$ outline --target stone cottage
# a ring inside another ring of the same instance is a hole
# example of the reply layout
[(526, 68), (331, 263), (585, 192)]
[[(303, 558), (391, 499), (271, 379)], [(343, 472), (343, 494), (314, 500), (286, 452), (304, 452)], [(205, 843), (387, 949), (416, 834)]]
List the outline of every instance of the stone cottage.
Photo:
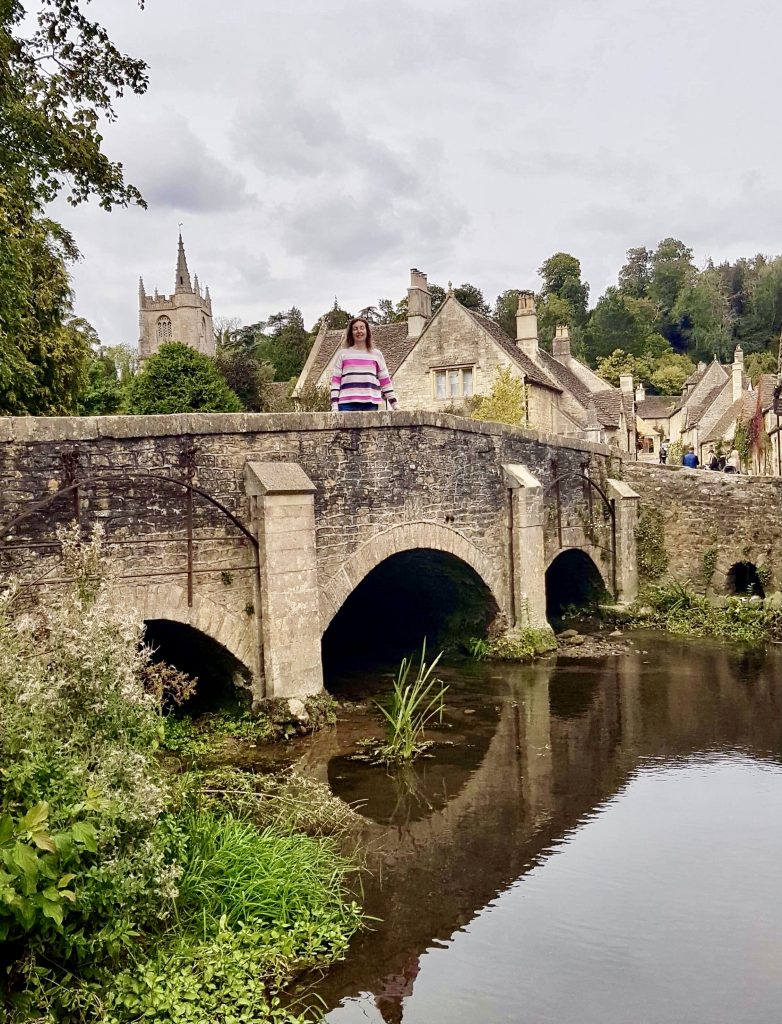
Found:
[[(426, 275), (415, 269), (411, 271), (406, 323), (373, 326), (373, 338), (384, 354), (402, 408), (468, 413), (471, 398), (490, 394), (500, 369), (507, 368), (525, 384), (527, 423), (535, 429), (613, 443), (629, 452), (635, 453), (635, 417), (632, 378), (624, 378), (620, 390), (612, 387), (571, 354), (567, 328), (558, 328), (553, 356), (541, 349), (538, 338), (537, 319), (533, 292), (521, 292), (516, 318), (516, 339), (511, 339), (494, 319), (461, 304), (450, 286), (444, 301), (433, 316)], [(325, 387), (328, 383), (331, 363), (344, 338), (344, 332), (321, 329), (293, 393), (295, 397), (311, 386)]]

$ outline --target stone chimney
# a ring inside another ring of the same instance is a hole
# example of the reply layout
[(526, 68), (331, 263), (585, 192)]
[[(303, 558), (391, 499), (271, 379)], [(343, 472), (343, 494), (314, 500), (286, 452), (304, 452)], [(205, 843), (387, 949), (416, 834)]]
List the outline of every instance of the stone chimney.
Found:
[(734, 403), (741, 398), (743, 392), (744, 376), (744, 355), (740, 345), (737, 345), (734, 351), (734, 360), (732, 366), (732, 397)]
[(645, 389), (643, 383), (640, 381), (636, 388), (635, 395), (635, 399), (637, 405), (645, 400)]
[(517, 347), (530, 357), (534, 358), (538, 351), (537, 318), (534, 295), (533, 291), (520, 291), (518, 299), (518, 304), (516, 316), (517, 342)]
[(428, 288), (427, 275), (414, 268), (410, 272), (410, 286), (408, 290), (408, 311), (407, 318), (409, 338), (418, 338), (431, 317), (431, 296)]
[(567, 325), (562, 324), (556, 326), (552, 349), (552, 353), (554, 358), (564, 363), (570, 360), (571, 355), (569, 329)]
[(626, 393), (633, 394), (634, 389), (633, 384), (633, 379), (632, 374), (620, 374), (619, 381), (619, 387), (621, 392)]

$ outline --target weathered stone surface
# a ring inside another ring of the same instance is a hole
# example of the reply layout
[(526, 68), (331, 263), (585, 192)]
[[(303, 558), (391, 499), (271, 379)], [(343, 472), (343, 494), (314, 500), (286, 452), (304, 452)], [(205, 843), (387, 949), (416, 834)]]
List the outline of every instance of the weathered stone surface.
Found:
[[(4, 573), (30, 560), (21, 544), (32, 543), (41, 568), (56, 553), (55, 528), (73, 519), (74, 493), (56, 495), (71, 473), (79, 480), (79, 515), (83, 528), (100, 520), (120, 562), (124, 599), (145, 618), (172, 618), (206, 631), (245, 662), (255, 676), (257, 697), (269, 690), (286, 697), (302, 695), (287, 687), (288, 672), (305, 681), (303, 694), (320, 687), (320, 663), (314, 655), (321, 633), (353, 589), (380, 562), (401, 551), (422, 548), (449, 553), (472, 567), (489, 589), (510, 626), (515, 615), (510, 588), (517, 587), (516, 618), (526, 609), (539, 616), (543, 591), (523, 590), (524, 579), (538, 579), (564, 546), (578, 545), (590, 554), (610, 587), (610, 523), (597, 496), (582, 480), (584, 469), (605, 491), (609, 477), (619, 478), (616, 452), (602, 445), (436, 413), (231, 414), (63, 419), (0, 418), (0, 524), (5, 524), (39, 500), (55, 494), (53, 502), (30, 516), (5, 538), (0, 566)], [(193, 595), (188, 603), (185, 489), (180, 485), (189, 459), (197, 488), (193, 511)], [(274, 685), (264, 684), (264, 671), (275, 674)], [(514, 489), (504, 466), (517, 473)]]
[[(750, 562), (769, 571), (767, 590), (782, 586), (782, 573), (779, 568), (782, 551), (782, 479), (775, 477), (756, 477), (719, 473), (706, 470), (688, 471), (675, 467), (628, 462), (623, 464), (623, 478), (640, 496), (640, 511), (647, 507), (658, 510), (663, 516), (665, 528), (665, 547), (669, 564), (669, 573), (681, 581), (690, 580), (697, 586), (711, 586), (718, 595), (729, 591), (729, 569), (738, 562)], [(704, 554), (711, 549), (716, 552), (715, 570), (710, 580), (704, 579)]]

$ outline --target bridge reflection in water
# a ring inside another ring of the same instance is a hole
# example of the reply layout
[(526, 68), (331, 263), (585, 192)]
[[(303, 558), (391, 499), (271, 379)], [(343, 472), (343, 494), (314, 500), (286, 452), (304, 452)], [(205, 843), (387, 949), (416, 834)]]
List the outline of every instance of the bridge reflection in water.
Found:
[[(701, 644), (644, 637), (636, 654), (598, 661), (549, 662), (526, 667), (479, 666), (449, 673), (450, 740), (437, 757), (394, 779), (343, 756), (363, 727), (353, 719), (321, 737), (307, 756), (308, 770), (328, 777), (334, 791), (348, 800), (366, 800), (364, 841), (370, 860), (365, 886), (366, 911), (383, 919), (355, 941), (347, 961), (315, 986), (330, 1007), (329, 1021), (537, 1021), (617, 1023), (626, 1020), (773, 1020), (757, 1008), (777, 1006), (782, 992), (782, 923), (768, 915), (762, 942), (774, 944), (777, 969), (767, 971), (768, 951), (747, 948), (747, 923), (762, 907), (779, 905), (779, 883), (771, 882), (782, 854), (782, 825), (759, 814), (758, 833), (733, 827), (731, 796), (768, 808), (782, 796), (782, 689), (779, 657), (755, 660)], [(755, 1015), (725, 1017), (725, 1006), (751, 985)], [(708, 890), (710, 843), (724, 858), (725, 884)], [(717, 815), (703, 818), (715, 784), (725, 786)], [(583, 999), (584, 970), (593, 989), (593, 1013)], [(655, 779), (654, 797), (644, 811), (649, 779)], [(642, 995), (653, 1004), (642, 1012), (634, 1001)], [(562, 874), (551, 890), (539, 880)], [(733, 766), (721, 782), (720, 764)], [(592, 920), (578, 916), (589, 905)]]

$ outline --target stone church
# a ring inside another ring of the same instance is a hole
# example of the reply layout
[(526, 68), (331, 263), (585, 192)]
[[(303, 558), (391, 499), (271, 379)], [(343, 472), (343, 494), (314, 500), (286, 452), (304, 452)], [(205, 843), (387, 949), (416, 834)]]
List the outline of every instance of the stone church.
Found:
[(153, 295), (146, 295), (143, 280), (139, 278), (139, 355), (142, 360), (156, 353), (163, 343), (171, 341), (182, 342), (207, 355), (215, 356), (215, 344), (211, 298), (208, 286), (202, 293), (197, 274), (191, 283), (181, 232), (178, 241), (178, 252), (174, 292), (169, 296), (159, 295), (156, 288)]

